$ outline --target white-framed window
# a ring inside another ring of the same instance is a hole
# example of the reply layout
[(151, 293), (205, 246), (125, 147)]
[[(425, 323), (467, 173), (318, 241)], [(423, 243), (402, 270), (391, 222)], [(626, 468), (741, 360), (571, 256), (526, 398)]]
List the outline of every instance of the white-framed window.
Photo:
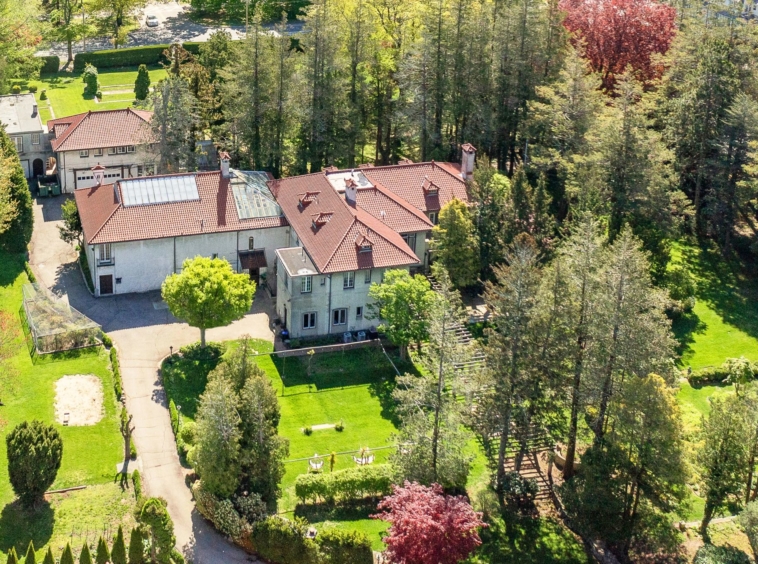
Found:
[(364, 283), (366, 284), (370, 284), (372, 280), (371, 281), (371, 276), (372, 272), (371, 269), (368, 269), (364, 271)]
[(113, 259), (112, 254), (111, 243), (101, 244), (98, 247), (98, 258), (99, 264), (107, 264), (111, 263)]
[(102, 156), (103, 154), (103, 149), (101, 148), (97, 148), (95, 149), (94, 150), (94, 156)]
[(310, 293), (312, 290), (312, 276), (303, 276), (301, 279), (301, 293)]
[(333, 310), (333, 325), (342, 325), (346, 324), (347, 320), (347, 309), (343, 308)]
[(142, 165), (137, 165), (136, 176), (138, 177), (142, 177), (144, 174), (143, 170), (144, 170)]
[(125, 154), (126, 152), (126, 147), (122, 146), (118, 147), (117, 148), (117, 154)]
[(18, 136), (20, 137), (14, 137), (12, 138), (16, 148), (17, 153), (22, 153), (23, 151), (23, 137)]
[(133, 145), (131, 145), (126, 147), (126, 152), (129, 153), (134, 153), (135, 151), (135, 146)]
[(404, 241), (415, 254), (416, 248), (416, 234), (414, 233), (412, 234), (406, 234), (401, 236)]
[(115, 155), (116, 153), (116, 149), (115, 147), (111, 147), (109, 148), (108, 149), (108, 155)]
[(84, 158), (89, 156), (89, 151), (87, 150), (80, 150), (79, 152), (79, 156), (80, 158)]
[(249, 247), (248, 245), (249, 250), (254, 250), (254, 237), (249, 237)]
[(34, 145), (39, 145), (40, 143), (40, 134), (38, 133), (32, 133), (31, 138), (31, 143)]
[(356, 309), (356, 317), (357, 319), (361, 319), (363, 315), (363, 306), (357, 306)]
[(437, 212), (429, 212), (429, 219), (433, 225), (437, 225), (438, 221), (438, 216)]
[(343, 289), (350, 289), (354, 288), (355, 278), (355, 273), (351, 271), (352, 272), (345, 272), (343, 275)]
[(303, 314), (303, 322), (302, 329), (314, 329), (316, 326), (316, 312), (308, 312)]

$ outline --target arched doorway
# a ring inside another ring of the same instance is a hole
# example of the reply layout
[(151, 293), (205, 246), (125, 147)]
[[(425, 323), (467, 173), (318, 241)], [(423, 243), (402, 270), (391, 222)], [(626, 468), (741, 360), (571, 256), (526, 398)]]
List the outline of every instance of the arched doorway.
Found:
[(32, 165), (33, 171), (33, 177), (43, 176), (45, 173), (43, 160), (38, 158), (34, 160)]

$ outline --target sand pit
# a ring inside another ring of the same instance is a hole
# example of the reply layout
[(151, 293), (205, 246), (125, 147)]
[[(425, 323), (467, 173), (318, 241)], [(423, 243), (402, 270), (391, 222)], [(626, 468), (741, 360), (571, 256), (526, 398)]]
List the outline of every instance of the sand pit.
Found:
[(55, 410), (55, 418), (58, 423), (73, 426), (81, 426), (94, 425), (103, 418), (103, 391), (101, 379), (93, 375), (68, 375), (59, 379), (56, 383)]

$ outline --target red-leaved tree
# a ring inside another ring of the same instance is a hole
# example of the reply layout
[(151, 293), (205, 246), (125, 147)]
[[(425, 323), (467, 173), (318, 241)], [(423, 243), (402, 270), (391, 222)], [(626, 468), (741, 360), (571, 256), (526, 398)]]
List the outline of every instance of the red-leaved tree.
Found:
[(664, 54), (669, 48), (676, 32), (676, 10), (672, 7), (653, 0), (560, 0), (559, 7), (567, 13), (563, 24), (574, 36), (574, 41), (580, 44), (594, 71), (601, 74), (604, 89), (613, 89), (615, 77), (631, 66), (640, 80), (647, 81), (660, 75), (663, 69), (652, 63), (651, 56), (655, 53)]
[(377, 507), (381, 512), (371, 517), (392, 523), (384, 540), (387, 546), (386, 555), (393, 564), (455, 564), (464, 559), (481, 544), (477, 529), (488, 526), (481, 521), (481, 513), (475, 512), (463, 496), (446, 496), (440, 485), (434, 484), (430, 487), (406, 481), (403, 487), (393, 485), (393, 494), (384, 498)]

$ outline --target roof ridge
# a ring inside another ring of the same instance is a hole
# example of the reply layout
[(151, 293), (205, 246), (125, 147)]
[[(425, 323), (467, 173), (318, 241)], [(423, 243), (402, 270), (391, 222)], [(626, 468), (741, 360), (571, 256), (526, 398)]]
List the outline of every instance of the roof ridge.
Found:
[(357, 221), (357, 217), (353, 214), (352, 215), (353, 221), (350, 223), (337, 244), (332, 251), (332, 252), (324, 264), (324, 270), (326, 270), (337, 252), (345, 240), (348, 234)]
[(378, 181), (374, 181), (374, 188), (387, 197), (394, 201), (399, 205), (416, 216), (416, 217), (421, 219), (425, 222), (433, 225), (426, 215), (420, 210), (408, 202), (403, 198), (391, 191)]
[(76, 120), (72, 120), (69, 125), (63, 133), (62, 137), (58, 139), (54, 139), (55, 144), (52, 148), (57, 151), (57, 148), (61, 146), (63, 143), (91, 112), (91, 109), (89, 111), (75, 115), (77, 116), (74, 116), (80, 119)]

